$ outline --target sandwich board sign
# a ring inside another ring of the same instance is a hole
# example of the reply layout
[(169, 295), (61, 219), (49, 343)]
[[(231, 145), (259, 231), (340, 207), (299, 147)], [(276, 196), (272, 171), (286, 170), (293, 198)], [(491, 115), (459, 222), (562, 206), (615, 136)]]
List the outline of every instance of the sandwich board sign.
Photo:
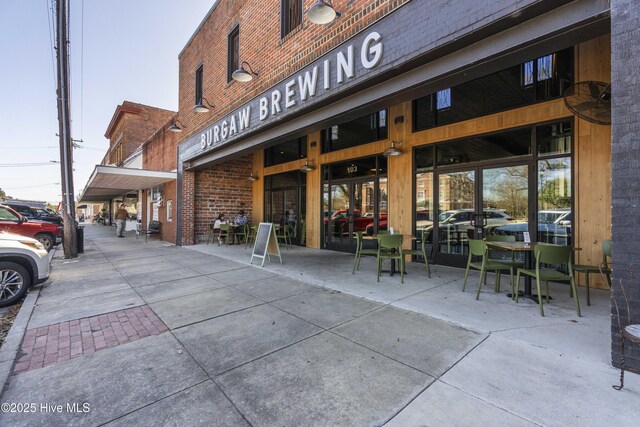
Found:
[(280, 259), (280, 263), (282, 264), (282, 260), (277, 238), (275, 234), (274, 223), (260, 223), (258, 228), (250, 262), (251, 265), (254, 258), (262, 258), (261, 266), (264, 267), (265, 259), (268, 258), (271, 262), (270, 255), (276, 256)]

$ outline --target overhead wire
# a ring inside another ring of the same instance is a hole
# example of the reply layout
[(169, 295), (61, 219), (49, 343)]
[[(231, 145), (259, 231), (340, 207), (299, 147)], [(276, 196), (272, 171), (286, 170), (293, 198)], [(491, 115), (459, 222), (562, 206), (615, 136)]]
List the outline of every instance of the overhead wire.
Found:
[(54, 36), (54, 27), (52, 26), (53, 14), (53, 6), (51, 2), (52, 0), (45, 0), (45, 5), (47, 9), (47, 14), (49, 29), (49, 36), (51, 51), (52, 74), (53, 78), (54, 88), (57, 87), (56, 78), (55, 56), (54, 51), (55, 53), (55, 46), (53, 41), (55, 37)]

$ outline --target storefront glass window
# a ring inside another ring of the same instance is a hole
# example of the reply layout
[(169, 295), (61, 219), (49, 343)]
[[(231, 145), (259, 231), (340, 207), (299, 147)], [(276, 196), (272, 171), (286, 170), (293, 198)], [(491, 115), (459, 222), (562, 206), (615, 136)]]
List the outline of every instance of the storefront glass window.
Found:
[(572, 243), (572, 196), (571, 173), (572, 163), (570, 157), (538, 160), (538, 232), (537, 241), (554, 244), (567, 245)]
[(267, 222), (278, 224), (283, 227), (289, 227), (289, 231), (293, 244), (305, 244), (306, 236), (305, 222), (306, 216), (306, 176), (299, 171), (290, 172), (272, 175), (265, 177), (265, 208), (264, 217)]
[(440, 145), (436, 147), (436, 158), (437, 166), (444, 166), (513, 157), (530, 155), (531, 139), (532, 136), (530, 127), (516, 130), (473, 138)]
[(537, 139), (538, 155), (542, 156), (563, 154), (567, 154), (571, 152), (571, 139), (572, 137), (571, 122), (567, 121), (548, 125), (537, 126)]
[(474, 118), (562, 96), (563, 92), (573, 81), (573, 49), (569, 48), (559, 52), (541, 57), (471, 81), (416, 99), (413, 104), (414, 116), (414, 131), (418, 131)]
[(329, 152), (352, 147), (388, 138), (387, 137), (387, 113), (385, 109), (376, 113), (364, 116), (348, 122), (333, 126), (322, 131), (322, 152)]
[(265, 149), (265, 166), (271, 166), (297, 160), (302, 158), (306, 158), (307, 154), (307, 136), (299, 138), (276, 145)]

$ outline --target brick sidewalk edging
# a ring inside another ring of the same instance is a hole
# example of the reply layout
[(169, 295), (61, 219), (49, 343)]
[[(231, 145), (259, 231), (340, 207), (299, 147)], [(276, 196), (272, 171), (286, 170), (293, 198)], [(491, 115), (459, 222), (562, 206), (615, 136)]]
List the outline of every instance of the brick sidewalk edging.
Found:
[(169, 329), (151, 309), (148, 305), (144, 305), (104, 314), (57, 323), (28, 330), (25, 335), (21, 350), (22, 355), (18, 360), (14, 368), (14, 374), (18, 374), (45, 366), (133, 341), (152, 335), (157, 335)]

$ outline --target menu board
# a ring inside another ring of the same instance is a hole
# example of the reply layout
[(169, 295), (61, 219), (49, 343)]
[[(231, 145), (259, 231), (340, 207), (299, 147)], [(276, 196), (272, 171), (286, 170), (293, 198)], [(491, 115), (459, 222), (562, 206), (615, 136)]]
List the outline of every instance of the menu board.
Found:
[(250, 263), (252, 263), (254, 258), (262, 259), (261, 266), (264, 266), (265, 260), (267, 257), (271, 262), (270, 255), (277, 256), (282, 264), (282, 260), (274, 227), (272, 223), (260, 223), (257, 232)]

